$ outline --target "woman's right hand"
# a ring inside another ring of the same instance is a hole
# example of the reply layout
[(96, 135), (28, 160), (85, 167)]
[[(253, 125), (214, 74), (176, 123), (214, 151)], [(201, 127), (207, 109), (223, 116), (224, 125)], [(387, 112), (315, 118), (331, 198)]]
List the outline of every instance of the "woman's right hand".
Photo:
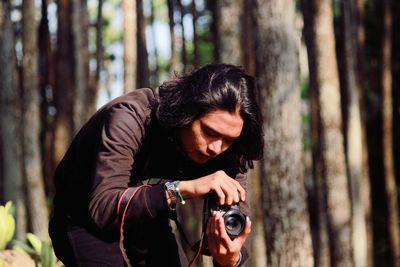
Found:
[(210, 192), (215, 192), (218, 197), (218, 204), (223, 205), (231, 205), (240, 201), (245, 201), (245, 191), (239, 182), (229, 176), (222, 170), (216, 172), (209, 175), (192, 180), (180, 181), (179, 185), (179, 189), (184, 199), (196, 198), (201, 197)]

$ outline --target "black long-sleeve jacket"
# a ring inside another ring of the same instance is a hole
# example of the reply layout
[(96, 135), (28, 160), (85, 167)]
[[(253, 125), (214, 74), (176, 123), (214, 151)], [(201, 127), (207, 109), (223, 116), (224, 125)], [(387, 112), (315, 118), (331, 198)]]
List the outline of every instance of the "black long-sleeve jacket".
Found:
[[(158, 90), (145, 88), (135, 90), (108, 103), (92, 116), (76, 136), (57, 169), (55, 174), (56, 194), (54, 198), (54, 215), (59, 218), (68, 217), (71, 222), (100, 236), (108, 236), (111, 240), (119, 238), (118, 229), (119, 222), (116, 213), (118, 202), (125, 189), (137, 186), (146, 180), (157, 181), (158, 179), (181, 180), (193, 179), (221, 170), (238, 180), (246, 190), (246, 175), (238, 172), (236, 168), (232, 168), (232, 163), (228, 152), (217, 157), (202, 165), (193, 164), (180, 150), (172, 135), (163, 130), (157, 122), (154, 112), (158, 102)], [(141, 251), (145, 251), (141, 258), (142, 264), (146, 267), (146, 253), (154, 255), (151, 251), (154, 244), (160, 241), (160, 235), (170, 235), (170, 228), (159, 225), (168, 225), (168, 219), (174, 215), (167, 203), (162, 183), (151, 186), (140, 189), (128, 206), (124, 224), (130, 226), (132, 232), (130, 236), (133, 247), (140, 243)], [(179, 257), (175, 248), (166, 248), (164, 252)], [(241, 203), (241, 208), (247, 215), (249, 211), (247, 203)], [(130, 258), (136, 257), (133, 251)]]

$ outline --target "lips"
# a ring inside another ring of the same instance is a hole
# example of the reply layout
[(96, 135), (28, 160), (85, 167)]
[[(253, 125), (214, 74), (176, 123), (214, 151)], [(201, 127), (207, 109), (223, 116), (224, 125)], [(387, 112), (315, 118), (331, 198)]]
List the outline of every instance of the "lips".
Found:
[(202, 161), (206, 161), (210, 159), (211, 157), (212, 156), (199, 152), (198, 153), (199, 157)]

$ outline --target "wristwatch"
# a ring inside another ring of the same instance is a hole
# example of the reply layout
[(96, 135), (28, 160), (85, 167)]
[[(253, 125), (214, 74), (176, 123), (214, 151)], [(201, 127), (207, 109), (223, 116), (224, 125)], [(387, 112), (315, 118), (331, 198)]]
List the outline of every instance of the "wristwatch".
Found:
[(165, 190), (166, 190), (168, 195), (171, 199), (173, 203), (179, 203), (183, 205), (185, 204), (185, 200), (184, 200), (182, 195), (180, 191), (179, 190), (179, 180), (171, 182), (166, 182), (164, 185)]

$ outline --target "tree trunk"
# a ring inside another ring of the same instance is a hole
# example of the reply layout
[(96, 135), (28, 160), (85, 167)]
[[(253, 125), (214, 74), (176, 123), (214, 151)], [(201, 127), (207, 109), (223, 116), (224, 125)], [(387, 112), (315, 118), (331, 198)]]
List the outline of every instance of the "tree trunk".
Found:
[[(343, 143), (342, 126), (342, 122), (340, 108), (340, 99), (339, 82), (335, 49), (335, 40), (333, 30), (332, 3), (328, 0), (319, 1), (313, 0), (303, 0), (303, 9), (305, 21), (305, 36), (308, 51), (310, 75), (310, 90), (315, 90), (318, 97), (318, 103), (321, 138), (316, 151), (321, 149), (322, 161), (322, 173), (325, 179), (327, 208), (331, 262), (332, 266), (352, 266), (351, 231), (350, 225), (351, 213)], [(306, 10), (310, 11), (309, 15)]]
[(243, 26), (241, 42), (243, 46), (243, 62), (244, 66), (249, 73), (254, 74), (256, 73), (255, 52), (254, 30), (256, 22), (255, 18), (252, 15), (252, 1), (246, 0), (243, 3)]
[(73, 99), (73, 116), (74, 134), (78, 132), (87, 119), (87, 107), (89, 68), (88, 32), (88, 13), (86, 4), (86, 0), (72, 0), (72, 11), (71, 15), (72, 21), (73, 43), (74, 59), (74, 85), (75, 95)]
[(346, 112), (347, 116), (344, 118), (347, 120), (345, 132), (347, 143), (346, 153), (349, 178), (350, 182), (352, 213), (352, 232), (353, 252), (354, 266), (359, 267), (363, 267), (367, 266), (367, 231), (365, 217), (364, 197), (363, 184), (368, 181), (363, 180), (362, 138), (361, 121), (359, 97), (359, 84), (356, 75), (356, 54), (357, 56), (356, 43), (353, 38), (356, 32), (355, 1), (341, 0), (341, 31), (343, 35), (342, 41), (343, 53), (342, 51), (343, 61), (343, 78), (344, 82), (343, 86), (347, 99)]
[(137, 68), (138, 64), (137, 33), (137, 14), (136, 5), (135, 1), (129, 0), (123, 0), (124, 23), (123, 34), (124, 55), (123, 59), (124, 63), (124, 92), (126, 93), (131, 91), (137, 88)]
[(200, 60), (199, 43), (199, 39), (197, 27), (198, 15), (196, 4), (195, 0), (192, 0), (191, 5), (191, 11), (193, 19), (193, 65), (196, 69), (197, 68), (200, 66)]
[(249, 259), (248, 266), (260, 267), (264, 267), (267, 261), (266, 254), (266, 248), (265, 235), (266, 235), (263, 222), (262, 201), (260, 184), (261, 184), (260, 170), (260, 166), (259, 162), (254, 162), (254, 169), (249, 171), (248, 170), (249, 191), (248, 196), (252, 213), (251, 214), (252, 228), (252, 232), (250, 236), (251, 248), (252, 249), (250, 258)]
[(49, 25), (47, 9), (48, 5), (46, 0), (42, 0), (42, 8), (41, 19), (39, 27), (39, 77), (40, 75), (39, 85), (42, 102), (41, 100), (41, 123), (42, 127), (41, 132), (41, 137), (42, 155), (44, 176), (47, 196), (53, 196), (55, 191), (53, 179), (54, 167), (52, 164), (53, 153), (54, 135), (53, 114), (48, 111), (52, 108), (53, 102), (53, 98), (55, 83), (54, 74), (55, 76), (54, 67), (54, 63), (49, 30)]
[(155, 19), (155, 10), (154, 3), (152, 0), (150, 4), (151, 5), (151, 9), (150, 20), (151, 29), (152, 39), (155, 44), (154, 47), (154, 64), (151, 77), (152, 77), (151, 81), (151, 85), (158, 85), (159, 83), (159, 79), (160, 69), (158, 61), (159, 55), (158, 56), (158, 51), (156, 43), (157, 41), (157, 36), (156, 38), (157, 33), (156, 29), (154, 25)]
[(242, 26), (243, 16), (243, 0), (221, 0), (216, 2), (216, 8), (218, 21), (216, 25), (217, 27), (217, 40), (218, 44), (217, 46), (219, 50), (217, 51), (220, 62), (226, 63), (230, 63), (236, 65), (242, 65), (244, 61), (243, 49), (241, 41), (241, 37), (243, 28)]
[(95, 112), (97, 108), (97, 104), (98, 92), (100, 84), (100, 76), (101, 72), (104, 68), (104, 59), (103, 36), (103, 26), (104, 22), (103, 15), (103, 6), (104, 0), (99, 0), (97, 8), (97, 18), (95, 26), (96, 45), (95, 54), (96, 66), (94, 75), (89, 74), (89, 82), (87, 95), (86, 100), (86, 117), (88, 118)]
[(64, 155), (72, 139), (74, 126), (73, 125), (73, 98), (74, 92), (73, 87), (74, 63), (72, 55), (73, 51), (72, 26), (71, 15), (72, 10), (71, 1), (67, 0), (58, 0), (57, 9), (58, 26), (57, 31), (56, 79), (55, 98), (56, 115), (54, 129), (54, 167), (58, 164)]
[[(219, 45), (217, 33), (217, 26), (219, 22), (218, 14), (217, 9), (217, 1), (209, 0), (207, 0), (207, 5), (212, 15), (212, 21), (210, 26), (212, 42), (213, 46), (213, 58), (214, 62), (220, 62), (219, 53), (220, 50)], [(193, 0), (191, 1), (195, 1), (197, 0)]]
[(38, 53), (37, 48), (38, 42), (37, 35), (38, 29), (35, 17), (35, 5), (33, 1), (23, 1), (23, 11), (22, 21), (23, 33), (22, 37), (23, 53), (22, 65), (23, 67), (22, 113), (23, 153), (23, 166), (27, 198), (27, 205), (33, 233), (37, 235), (41, 238), (46, 238), (48, 235), (48, 211), (46, 203), (46, 198), (44, 190), (44, 183), (43, 178), (39, 136), (40, 136), (40, 116), (38, 68)]
[(169, 20), (170, 38), (171, 44), (170, 42), (171, 53), (171, 57), (170, 61), (169, 70), (170, 74), (177, 70), (178, 56), (177, 48), (176, 45), (175, 24), (174, 18), (175, 0), (169, 0), (167, 1), (168, 5), (168, 14)]
[(372, 213), (371, 192), (371, 187), (369, 171), (369, 155), (367, 139), (366, 122), (366, 116), (365, 97), (367, 85), (366, 84), (367, 79), (365, 79), (366, 75), (365, 70), (365, 40), (364, 17), (364, 0), (355, 0), (356, 33), (357, 38), (356, 39), (356, 73), (359, 86), (359, 94), (361, 114), (361, 135), (362, 145), (362, 178), (361, 187), (364, 206), (367, 236), (367, 266), (370, 267), (374, 266), (373, 239)]
[(381, 77), (382, 99), (382, 143), (384, 174), (385, 191), (388, 211), (388, 221), (389, 243), (392, 259), (392, 266), (396, 267), (400, 267), (400, 237), (398, 212), (397, 193), (394, 171), (393, 145), (392, 126), (393, 121), (392, 85), (391, 63), (392, 49), (392, 25), (391, 0), (385, 0), (382, 2), (383, 16), (382, 40), (381, 55)]
[(185, 11), (183, 7), (182, 0), (177, 0), (177, 4), (180, 15), (180, 23), (182, 38), (181, 60), (183, 67), (183, 73), (187, 72), (186, 71), (187, 65), (188, 64), (187, 59), (186, 45), (185, 32), (184, 19)]
[(137, 73), (137, 87), (140, 88), (145, 87), (149, 87), (149, 77), (148, 56), (146, 42), (146, 34), (145, 30), (146, 28), (146, 24), (143, 12), (143, 0), (136, 0), (137, 7), (136, 5), (137, 13), (137, 47), (138, 51), (137, 66), (138, 66)]
[(7, 1), (0, 1), (0, 67), (0, 105), (0, 164), (0, 175), (3, 184), (2, 197), (2, 201), (12, 200), (16, 208), (16, 238), (24, 238), (26, 231), (26, 208), (24, 198), (21, 148), (20, 144), (21, 138), (20, 119), (20, 107), (16, 73), (16, 66), (14, 44), (14, 33), (11, 18), (11, 4)]
[[(326, 195), (326, 187), (323, 174), (323, 167), (321, 146), (322, 148), (321, 123), (319, 113), (318, 94), (317, 90), (309, 89), (310, 103), (311, 129), (312, 159), (312, 171), (315, 188), (315, 201), (311, 204), (315, 204), (316, 232), (316, 241), (314, 245), (315, 267), (330, 267), (330, 257), (331, 255), (329, 245), (328, 222)], [(316, 88), (313, 80), (310, 80), (310, 88)]]
[(255, 8), (254, 13), (257, 20), (256, 41), (257, 47), (256, 54), (258, 85), (260, 92), (260, 103), (264, 118), (265, 139), (264, 157), (261, 172), (261, 183), (266, 237), (267, 257), (268, 266), (298, 266), (300, 262), (302, 266), (313, 266), (313, 257), (307, 205), (302, 166), (302, 146), (300, 112), (299, 68), (298, 49), (295, 28), (295, 6), (293, 1), (260, 1)]

